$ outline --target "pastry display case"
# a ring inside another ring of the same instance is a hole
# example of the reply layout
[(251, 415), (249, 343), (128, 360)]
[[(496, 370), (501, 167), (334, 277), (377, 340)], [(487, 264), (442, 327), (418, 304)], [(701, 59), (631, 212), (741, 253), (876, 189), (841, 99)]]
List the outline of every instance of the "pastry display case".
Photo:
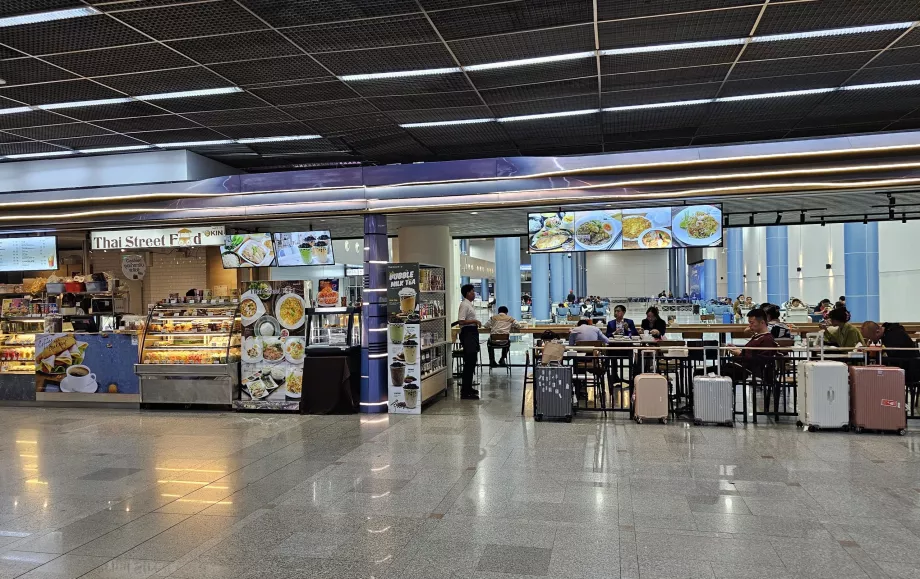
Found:
[(160, 303), (152, 309), (146, 323), (141, 344), (140, 363), (136, 365), (135, 372), (140, 380), (141, 404), (178, 404), (231, 405), (238, 396), (240, 384), (241, 322), (238, 303)]
[(40, 317), (11, 317), (3, 317), (0, 323), (0, 374), (25, 374), (32, 375), (35, 371), (35, 335), (44, 332), (44, 319)]

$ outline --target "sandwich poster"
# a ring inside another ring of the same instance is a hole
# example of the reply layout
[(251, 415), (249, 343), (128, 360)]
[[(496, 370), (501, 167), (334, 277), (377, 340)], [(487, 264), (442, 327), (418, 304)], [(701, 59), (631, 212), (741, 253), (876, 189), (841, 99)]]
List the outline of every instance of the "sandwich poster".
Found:
[(103, 334), (37, 334), (35, 343), (36, 359), (36, 391), (41, 392), (135, 394), (139, 392), (138, 379), (134, 372), (134, 366), (138, 361), (137, 345), (132, 344), (130, 335)]
[(389, 411), (393, 413), (421, 414), (421, 383), (420, 318), (417, 311), (419, 287), (419, 264), (389, 264), (387, 268), (388, 334), (388, 389)]

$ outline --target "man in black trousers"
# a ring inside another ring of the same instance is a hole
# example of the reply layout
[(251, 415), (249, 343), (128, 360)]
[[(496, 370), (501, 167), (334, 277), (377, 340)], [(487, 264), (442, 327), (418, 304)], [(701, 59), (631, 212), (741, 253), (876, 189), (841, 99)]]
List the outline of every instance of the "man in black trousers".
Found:
[(460, 328), (459, 340), (463, 350), (463, 370), (461, 386), (461, 399), (470, 400), (479, 400), (479, 392), (473, 388), (473, 379), (478, 358), (479, 342), (479, 328), (483, 324), (477, 319), (472, 303), (475, 298), (474, 286), (470, 283), (461, 287), (462, 298), (458, 314), (458, 324)]

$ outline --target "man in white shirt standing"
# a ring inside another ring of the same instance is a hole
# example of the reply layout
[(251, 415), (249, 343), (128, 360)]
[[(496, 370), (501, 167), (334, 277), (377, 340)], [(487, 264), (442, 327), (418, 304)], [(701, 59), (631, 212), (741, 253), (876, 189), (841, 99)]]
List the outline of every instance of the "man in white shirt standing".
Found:
[(472, 303), (475, 298), (475, 292), (473, 284), (467, 284), (461, 287), (462, 300), (459, 307), (457, 323), (460, 327), (459, 341), (463, 349), (463, 370), (461, 386), (461, 399), (470, 400), (479, 400), (479, 392), (473, 388), (473, 381), (479, 350), (479, 328), (483, 324), (477, 319)]

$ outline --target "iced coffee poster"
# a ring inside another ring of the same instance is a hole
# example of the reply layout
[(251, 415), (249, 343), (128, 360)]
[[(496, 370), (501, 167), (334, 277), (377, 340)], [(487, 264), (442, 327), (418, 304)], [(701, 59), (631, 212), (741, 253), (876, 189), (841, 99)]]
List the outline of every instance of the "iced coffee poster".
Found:
[(242, 327), (241, 375), (242, 385), (240, 400), (234, 402), (234, 408), (265, 410), (298, 410), (303, 386), (303, 363), (306, 345), (306, 328), (304, 290), (303, 282), (291, 281), (257, 281), (244, 283), (241, 289), (240, 312)]
[(36, 388), (38, 392), (136, 394), (139, 390), (139, 382), (133, 367), (138, 361), (137, 345), (132, 343), (132, 336), (117, 334), (38, 334), (35, 340)]
[(389, 264), (387, 268), (388, 336), (388, 385), (389, 411), (395, 413), (421, 414), (421, 366), (419, 349), (420, 319), (418, 312), (419, 272), (418, 264)]

